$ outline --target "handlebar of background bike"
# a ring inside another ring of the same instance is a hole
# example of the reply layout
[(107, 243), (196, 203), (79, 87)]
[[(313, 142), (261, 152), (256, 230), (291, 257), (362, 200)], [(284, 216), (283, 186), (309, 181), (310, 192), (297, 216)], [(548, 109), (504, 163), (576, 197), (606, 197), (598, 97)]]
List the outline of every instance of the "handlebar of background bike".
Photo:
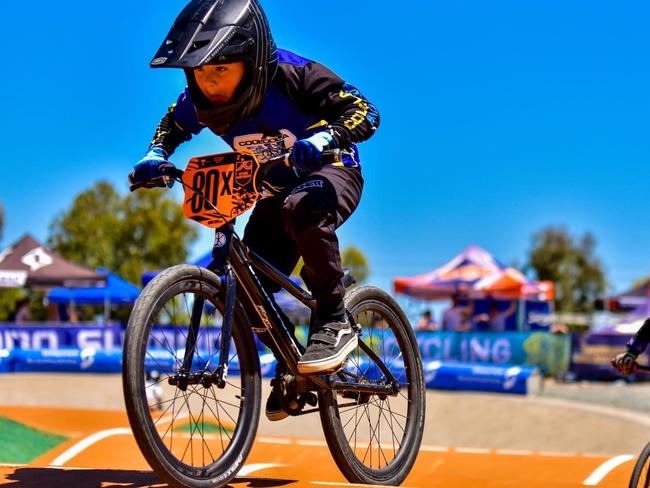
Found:
[[(129, 186), (130, 192), (143, 188), (150, 188), (164, 184), (166, 178), (178, 181), (181, 181), (184, 171), (171, 165), (160, 167), (160, 177), (144, 182), (135, 183)], [(262, 179), (270, 171), (279, 166), (292, 167), (292, 163), (290, 160), (290, 153), (288, 152), (278, 156), (267, 160), (262, 166)], [(333, 149), (322, 152), (321, 160), (330, 159), (335, 160), (340, 158), (340, 149)]]

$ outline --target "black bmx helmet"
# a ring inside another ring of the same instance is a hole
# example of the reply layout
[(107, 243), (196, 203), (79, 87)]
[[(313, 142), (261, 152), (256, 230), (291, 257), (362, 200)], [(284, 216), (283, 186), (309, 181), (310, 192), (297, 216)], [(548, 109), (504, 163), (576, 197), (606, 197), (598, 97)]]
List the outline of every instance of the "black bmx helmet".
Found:
[[(267, 20), (258, 0), (191, 0), (178, 16), (149, 66), (154, 67), (184, 68), (192, 96), (203, 122), (217, 132), (222, 132), (234, 122), (254, 113), (261, 103), (268, 87), (275, 74), (278, 62), (277, 50), (270, 31)], [(196, 85), (192, 70), (203, 65), (229, 63), (243, 60), (247, 66), (247, 73), (232, 102), (224, 106), (210, 107)]]

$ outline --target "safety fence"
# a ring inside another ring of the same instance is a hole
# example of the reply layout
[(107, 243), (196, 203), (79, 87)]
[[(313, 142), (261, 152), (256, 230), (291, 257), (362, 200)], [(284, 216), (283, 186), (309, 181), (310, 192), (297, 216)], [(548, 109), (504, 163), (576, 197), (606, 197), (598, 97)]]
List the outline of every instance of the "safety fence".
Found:
[[(538, 388), (540, 375), (562, 375), (569, 369), (571, 355), (571, 337), (541, 332), (475, 333), (417, 332), (416, 336), (422, 357), (426, 383), (431, 388), (526, 393)], [(117, 373), (121, 371), (124, 325), (70, 326), (47, 324), (43, 325), (0, 325), (0, 372), (74, 372)], [(180, 352), (185, 346), (185, 332), (169, 327), (154, 327), (152, 349), (159, 343), (161, 351), (155, 356), (159, 364), (146, 364), (149, 369), (164, 369), (173, 367), (173, 355), (170, 351)], [(365, 330), (362, 339), (375, 348), (381, 346), (384, 357), (398, 357), (397, 344), (389, 330)], [(203, 328), (198, 340), (199, 357), (213, 358), (219, 349), (219, 328)], [(263, 376), (273, 376), (275, 363), (272, 355), (258, 341), (261, 357)], [(400, 363), (388, 360), (389, 365), (399, 374)], [(306, 328), (298, 328), (297, 335), (301, 340), (306, 337)], [(230, 374), (236, 374), (238, 365), (230, 365)]]

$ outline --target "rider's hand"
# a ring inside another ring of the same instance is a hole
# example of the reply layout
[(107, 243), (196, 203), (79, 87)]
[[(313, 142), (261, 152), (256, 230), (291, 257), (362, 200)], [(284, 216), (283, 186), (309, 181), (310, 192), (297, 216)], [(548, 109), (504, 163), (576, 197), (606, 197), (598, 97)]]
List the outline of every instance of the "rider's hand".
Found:
[(636, 361), (637, 356), (627, 350), (626, 352), (619, 354), (612, 359), (612, 366), (619, 371), (622, 375), (628, 375), (636, 373), (638, 369), (638, 364)]
[(151, 148), (143, 158), (137, 162), (134, 168), (129, 175), (128, 179), (130, 184), (143, 184), (144, 188), (166, 187), (170, 188), (174, 185), (174, 180), (170, 178), (163, 178), (161, 170), (167, 168), (173, 168), (174, 166), (168, 159), (168, 155), (164, 149), (156, 146)]
[(290, 156), (290, 160), (298, 172), (303, 173), (307, 173), (315, 171), (322, 167), (321, 158), (323, 151), (329, 148), (334, 139), (329, 132), (319, 132), (306, 139), (299, 140), (294, 145)]

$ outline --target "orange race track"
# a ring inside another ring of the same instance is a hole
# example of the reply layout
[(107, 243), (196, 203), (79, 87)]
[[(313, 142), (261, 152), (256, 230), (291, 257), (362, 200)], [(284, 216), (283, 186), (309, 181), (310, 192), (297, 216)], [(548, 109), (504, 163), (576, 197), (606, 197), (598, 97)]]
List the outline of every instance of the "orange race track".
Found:
[[(25, 466), (0, 466), (0, 484), (21, 487), (131, 487), (164, 486), (149, 469), (132, 436), (124, 413), (113, 411), (0, 407), (0, 415), (45, 431), (64, 434), (70, 437), (68, 441)], [(413, 471), (402, 486), (451, 488), (468, 487), (520, 487), (533, 488), (598, 486), (603, 488), (626, 487), (635, 460), (630, 456), (607, 456), (423, 446)], [(231, 487), (315, 487), (366, 486), (348, 484), (337, 469), (323, 440), (259, 436), (245, 466)]]

